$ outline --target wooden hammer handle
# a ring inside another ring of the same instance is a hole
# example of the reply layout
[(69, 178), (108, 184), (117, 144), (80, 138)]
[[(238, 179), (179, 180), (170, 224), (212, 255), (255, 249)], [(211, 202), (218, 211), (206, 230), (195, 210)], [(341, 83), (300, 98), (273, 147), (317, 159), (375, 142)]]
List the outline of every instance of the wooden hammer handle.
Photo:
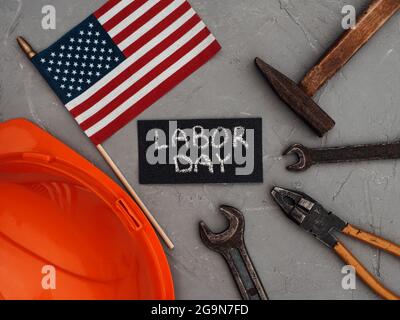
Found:
[(347, 30), (337, 42), (330, 48), (317, 65), (312, 68), (304, 78), (300, 84), (303, 90), (311, 97), (323, 86), (325, 82), (331, 78), (337, 71), (343, 67), (362, 46), (397, 12), (400, 8), (400, 0), (374, 0), (364, 14), (359, 18), (355, 28)]

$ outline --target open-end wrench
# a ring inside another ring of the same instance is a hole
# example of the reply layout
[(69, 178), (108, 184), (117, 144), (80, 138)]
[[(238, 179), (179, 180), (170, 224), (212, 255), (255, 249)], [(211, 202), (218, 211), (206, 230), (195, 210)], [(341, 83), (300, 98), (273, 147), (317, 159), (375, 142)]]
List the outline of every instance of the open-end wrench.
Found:
[(285, 151), (284, 155), (293, 154), (298, 155), (298, 162), (287, 167), (288, 170), (293, 171), (304, 171), (315, 164), (324, 163), (354, 162), (357, 161), (380, 160), (389, 159), (400, 159), (400, 142), (396, 142), (392, 143), (375, 144), (365, 145), (359, 145), (343, 147), (317, 148), (314, 149), (308, 148), (300, 144), (295, 144), (293, 145)]
[(244, 232), (245, 224), (243, 215), (238, 209), (228, 206), (221, 206), (220, 211), (229, 221), (229, 228), (222, 233), (216, 234), (211, 231), (204, 222), (200, 222), (200, 235), (203, 242), (208, 248), (222, 255), (225, 259), (235, 280), (243, 299), (246, 300), (267, 300), (268, 298), (266, 293), (255, 269), (247, 251), (244, 240)]

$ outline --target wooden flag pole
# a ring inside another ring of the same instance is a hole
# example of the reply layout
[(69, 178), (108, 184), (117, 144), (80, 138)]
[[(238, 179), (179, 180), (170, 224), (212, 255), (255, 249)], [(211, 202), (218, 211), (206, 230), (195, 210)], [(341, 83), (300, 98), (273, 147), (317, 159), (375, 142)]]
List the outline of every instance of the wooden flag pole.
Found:
[[(163, 230), (154, 217), (149, 211), (130, 184), (109, 155), (103, 147), (100, 144), (96, 146), (98, 150), (108, 164), (119, 179), (142, 210), (154, 228), (159, 234), (169, 249), (173, 250), (174, 245)], [(22, 37), (18, 37), (17, 41), (22, 50), (30, 60), (37, 54), (33, 49), (29, 43)]]
[(173, 250), (174, 245), (164, 231), (139, 197), (133, 188), (129, 183), (126, 178), (120, 170), (107, 152), (100, 143), (96, 147), (105, 160), (122, 183), (129, 192), (135, 201), (140, 207), (154, 228), (159, 234), (169, 249)]

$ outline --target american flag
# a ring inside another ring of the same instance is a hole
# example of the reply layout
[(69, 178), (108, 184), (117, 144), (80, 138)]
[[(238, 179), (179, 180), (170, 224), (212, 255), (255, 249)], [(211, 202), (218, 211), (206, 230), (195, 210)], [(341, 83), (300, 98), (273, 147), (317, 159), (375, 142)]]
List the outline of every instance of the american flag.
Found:
[(104, 141), (200, 67), (219, 51), (221, 47), (197, 14), (186, 0), (109, 0), (106, 4), (55, 43), (33, 58), (33, 62), (57, 94), (88, 137), (97, 145)]

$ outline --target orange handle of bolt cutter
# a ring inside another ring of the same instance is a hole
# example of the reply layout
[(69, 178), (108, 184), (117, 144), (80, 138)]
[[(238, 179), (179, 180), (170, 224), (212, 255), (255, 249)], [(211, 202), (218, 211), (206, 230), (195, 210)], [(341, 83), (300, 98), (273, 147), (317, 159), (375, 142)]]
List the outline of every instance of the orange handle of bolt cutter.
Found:
[(347, 227), (342, 230), (342, 233), (359, 240), (370, 245), (383, 250), (393, 255), (400, 257), (400, 246), (394, 243), (379, 237), (373, 234), (366, 232), (355, 227), (349, 224)]
[(332, 46), (316, 66), (312, 68), (301, 82), (301, 86), (306, 93), (312, 97), (324, 83), (328, 80), (351, 59), (354, 54), (400, 9), (400, 1), (396, 0), (374, 0), (365, 13), (359, 19), (354, 29), (350, 29), (344, 33), (342, 37)]
[(389, 300), (400, 300), (400, 297), (396, 296), (393, 292), (383, 286), (361, 263), (357, 258), (352, 255), (352, 254), (342, 243), (338, 242), (334, 248), (334, 250), (341, 258), (346, 264), (354, 267), (356, 271), (357, 276), (376, 293), (383, 298)]

